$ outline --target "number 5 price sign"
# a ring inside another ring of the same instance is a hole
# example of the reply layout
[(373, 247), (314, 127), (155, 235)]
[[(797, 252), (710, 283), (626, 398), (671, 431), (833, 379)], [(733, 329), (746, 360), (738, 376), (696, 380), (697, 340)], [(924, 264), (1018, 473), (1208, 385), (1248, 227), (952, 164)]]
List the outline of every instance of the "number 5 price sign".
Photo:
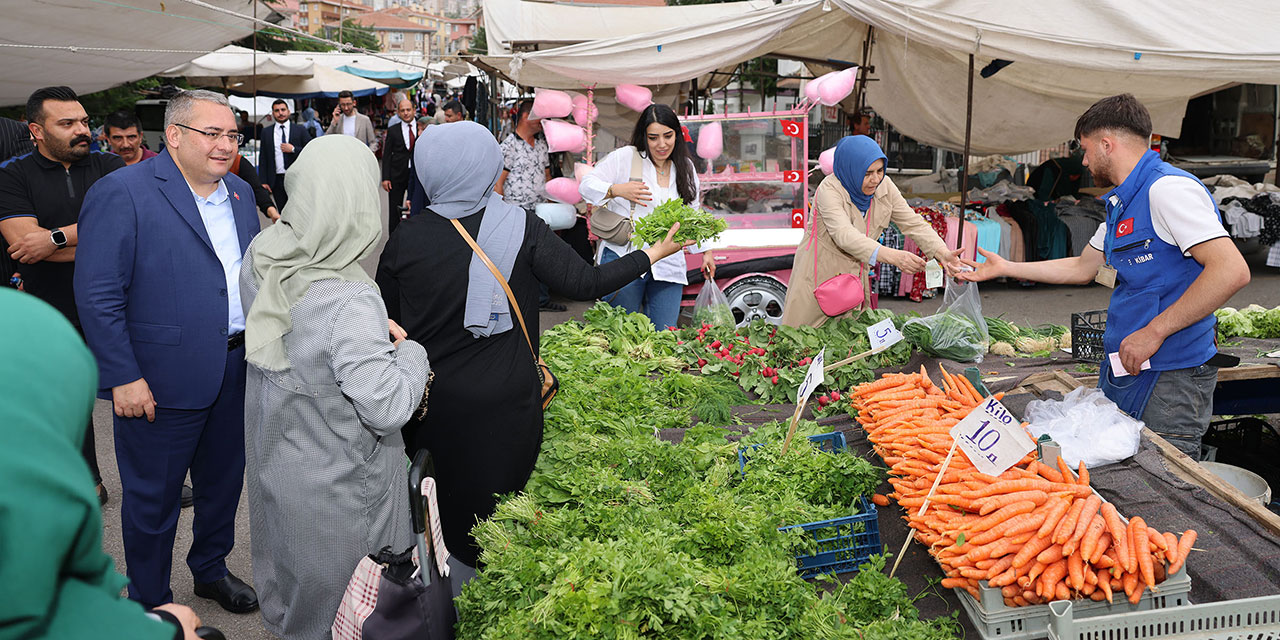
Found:
[(811, 362), (797, 394), (796, 406), (782, 449), (782, 455), (786, 454), (797, 427), (798, 420), (808, 399), (812, 393), (824, 380), (824, 372), (825, 348), (823, 348)]
[[(950, 429), (953, 443), (917, 515), (923, 515), (927, 509), (932, 496), (948, 468), (958, 447), (965, 454), (979, 472), (994, 476), (999, 476), (1035, 449), (1035, 443), (1022, 427), (1020, 422), (994, 397), (988, 397), (963, 419)], [(894, 573), (913, 536), (908, 535), (890, 574)]]

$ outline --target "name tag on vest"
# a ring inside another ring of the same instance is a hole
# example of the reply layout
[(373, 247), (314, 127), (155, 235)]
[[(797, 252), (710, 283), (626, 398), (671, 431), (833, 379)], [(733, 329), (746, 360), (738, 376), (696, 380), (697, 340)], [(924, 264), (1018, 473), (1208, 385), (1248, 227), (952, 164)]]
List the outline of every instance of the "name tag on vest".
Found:
[(1104, 264), (1099, 267), (1094, 281), (1109, 288), (1114, 288), (1116, 283), (1117, 275), (1117, 270), (1108, 264)]

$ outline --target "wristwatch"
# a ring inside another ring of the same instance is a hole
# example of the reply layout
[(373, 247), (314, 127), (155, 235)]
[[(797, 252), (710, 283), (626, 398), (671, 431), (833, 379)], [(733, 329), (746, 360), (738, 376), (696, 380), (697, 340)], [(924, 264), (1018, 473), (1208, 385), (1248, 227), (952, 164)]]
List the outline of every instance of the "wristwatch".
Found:
[(65, 233), (59, 228), (55, 228), (51, 230), (51, 241), (59, 248), (64, 248), (67, 244), (67, 239)]

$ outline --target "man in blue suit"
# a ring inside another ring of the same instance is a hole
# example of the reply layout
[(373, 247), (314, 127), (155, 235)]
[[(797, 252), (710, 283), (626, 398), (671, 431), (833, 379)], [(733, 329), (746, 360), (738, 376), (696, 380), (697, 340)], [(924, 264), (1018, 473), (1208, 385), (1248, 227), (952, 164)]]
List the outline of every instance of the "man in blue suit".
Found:
[(260, 228), (252, 188), (229, 171), (241, 138), (225, 96), (198, 90), (182, 92), (168, 103), (165, 116), (166, 150), (150, 161), (123, 168), (101, 179), (88, 192), (81, 212), (74, 289), (83, 328), (100, 370), (100, 397), (113, 401), (116, 454), (123, 488), (122, 525), (130, 597), (151, 608), (173, 600), (169, 575), (183, 481), (189, 470), (194, 491), (193, 543), (187, 558), (197, 596), (213, 599), (230, 612), (245, 613), (258, 608), (255, 590), (227, 571), (225, 558), (234, 545), (234, 523), (244, 470), (244, 316), (238, 292), (242, 255)]

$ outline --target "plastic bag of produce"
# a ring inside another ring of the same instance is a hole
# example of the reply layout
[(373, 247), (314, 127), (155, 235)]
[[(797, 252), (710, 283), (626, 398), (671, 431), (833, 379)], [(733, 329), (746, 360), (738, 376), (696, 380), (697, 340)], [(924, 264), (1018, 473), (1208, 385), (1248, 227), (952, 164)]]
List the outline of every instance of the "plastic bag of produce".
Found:
[(704, 283), (695, 300), (693, 317), (695, 325), (700, 327), (705, 324), (713, 326), (734, 326), (736, 322), (727, 298), (713, 279), (707, 279)]
[(938, 313), (927, 317), (908, 320), (903, 328), (903, 335), (914, 347), (936, 357), (962, 362), (981, 362), (990, 340), (987, 323), (982, 313), (977, 283), (959, 282), (948, 279), (942, 305)]
[(1031, 433), (1038, 438), (1046, 433), (1061, 446), (1063, 459), (1074, 469), (1083, 461), (1087, 467), (1093, 468), (1121, 461), (1138, 453), (1142, 423), (1124, 413), (1098, 389), (1082, 387), (1069, 392), (1062, 400), (1035, 400), (1028, 404), (1025, 413)]

